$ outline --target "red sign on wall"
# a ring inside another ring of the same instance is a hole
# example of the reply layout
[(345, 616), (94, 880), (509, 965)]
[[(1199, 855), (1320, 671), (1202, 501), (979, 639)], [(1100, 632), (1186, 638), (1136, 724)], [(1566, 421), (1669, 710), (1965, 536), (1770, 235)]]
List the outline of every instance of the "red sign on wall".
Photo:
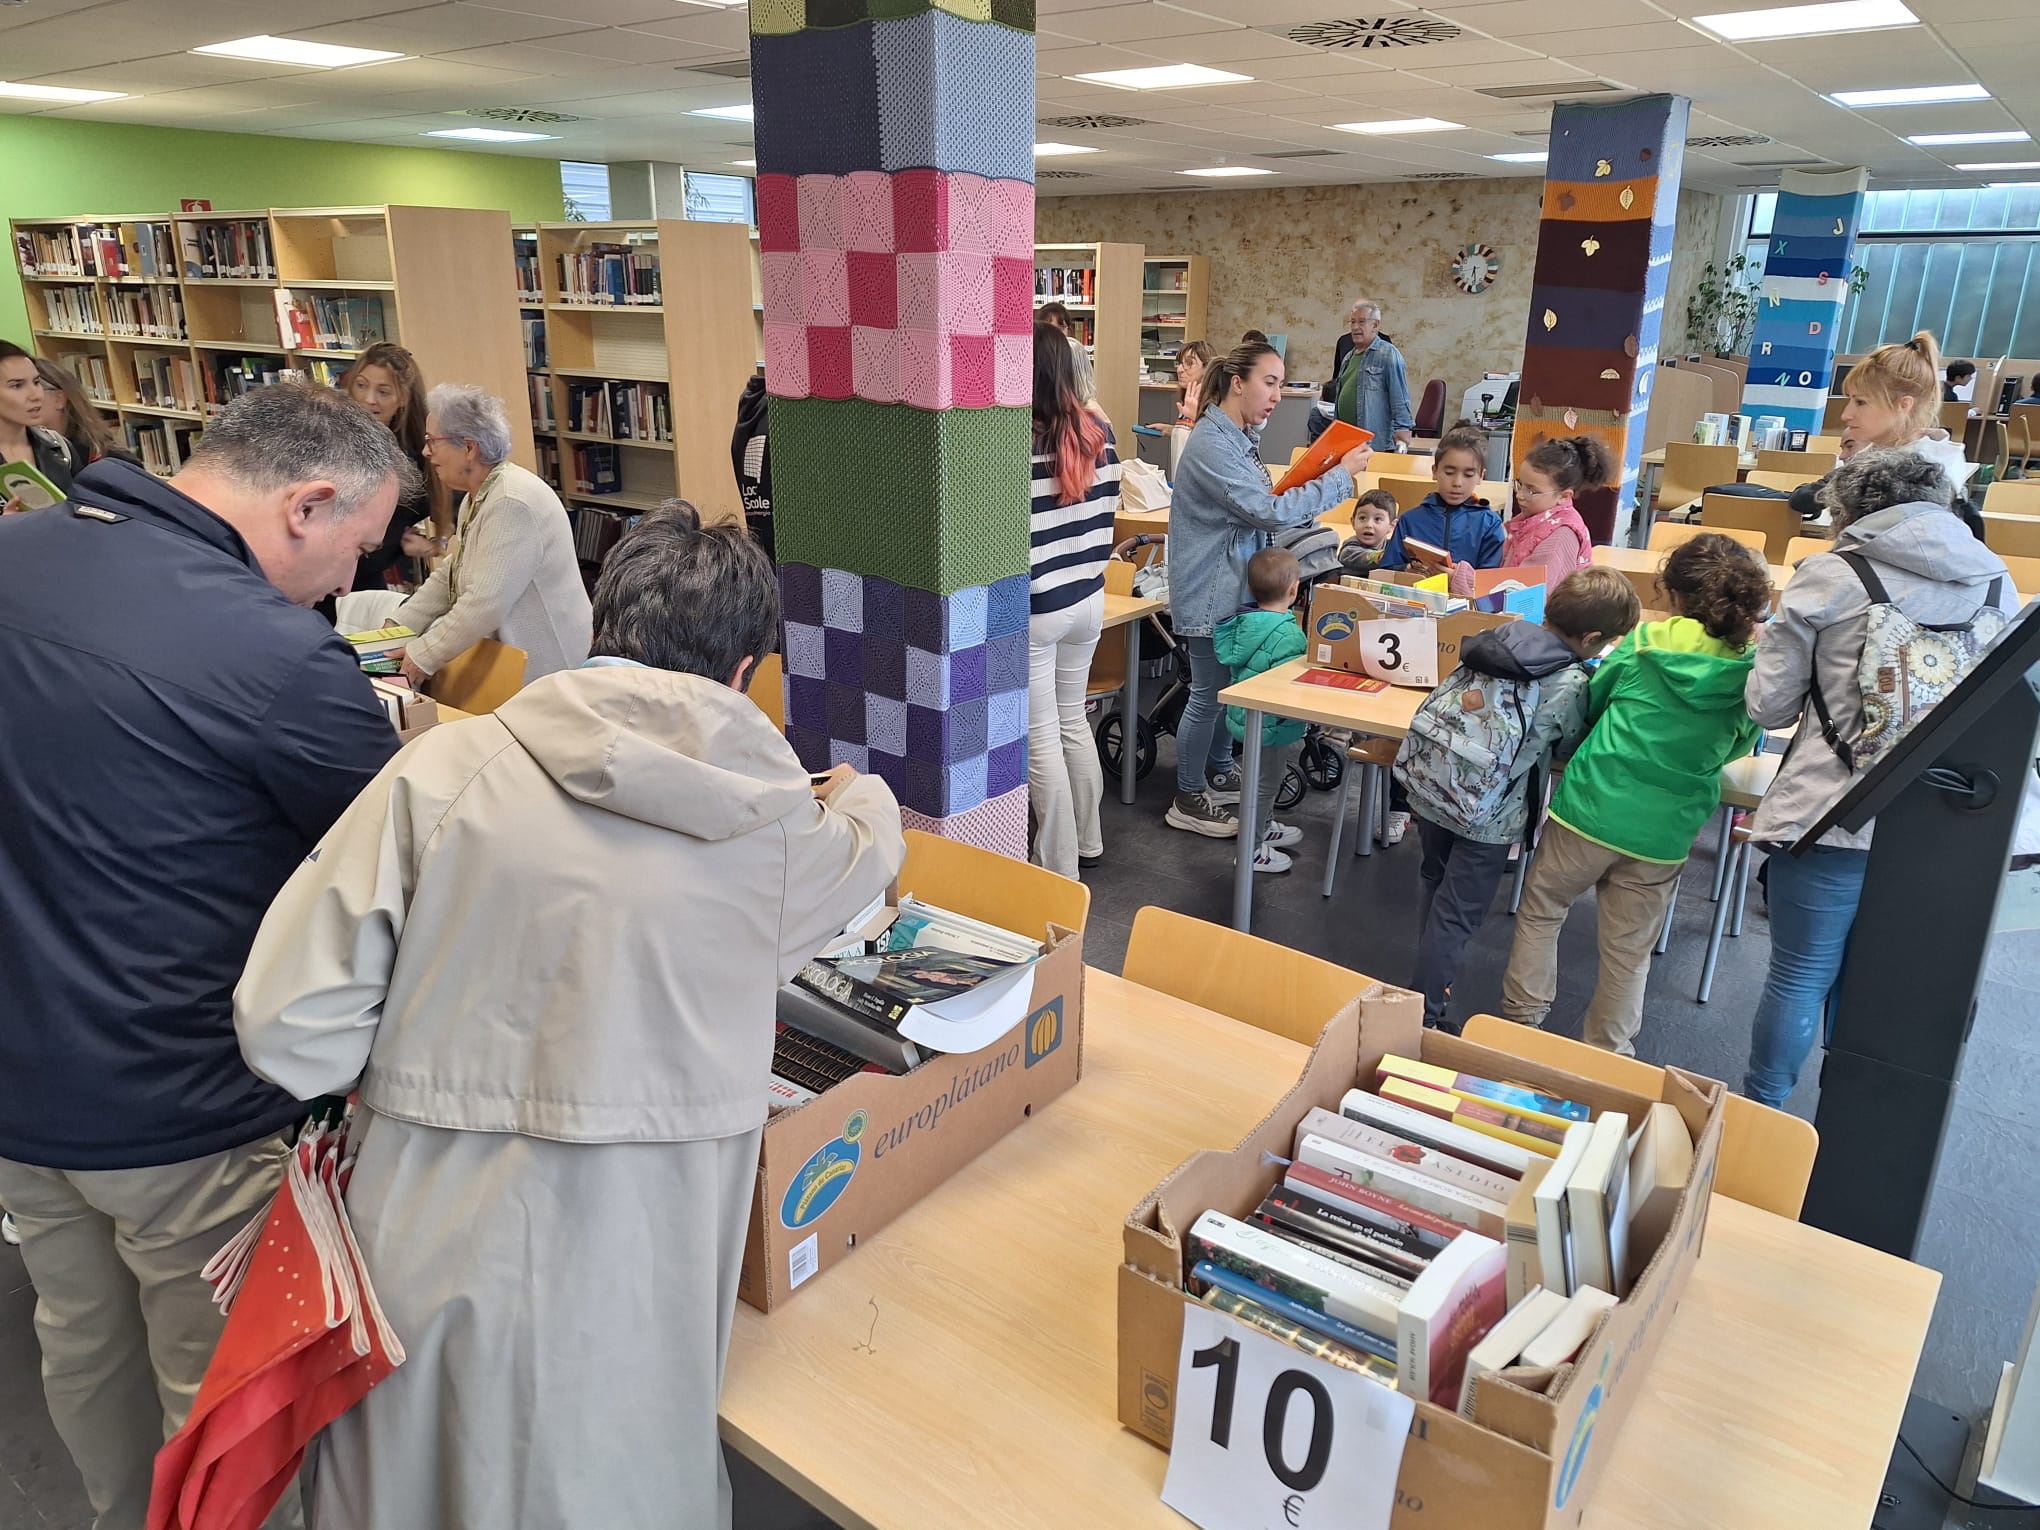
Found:
[(180, 210), (187, 213), (198, 212), (208, 212), (213, 210), (210, 199), (181, 199)]

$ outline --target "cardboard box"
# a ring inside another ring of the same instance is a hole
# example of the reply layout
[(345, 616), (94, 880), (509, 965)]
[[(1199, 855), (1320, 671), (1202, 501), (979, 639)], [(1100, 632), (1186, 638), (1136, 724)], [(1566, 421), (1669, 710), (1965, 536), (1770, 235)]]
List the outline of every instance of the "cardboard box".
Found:
[(809, 1278), (826, 1271), (993, 1143), (1078, 1082), (1082, 1069), (1083, 917), (1089, 894), (1081, 885), (989, 851), (908, 831), (909, 851), (893, 900), (902, 894), (1048, 942), (1048, 950), (1035, 966), (1027, 1018), (993, 1045), (974, 1053), (937, 1055), (905, 1075), (857, 1074), (808, 1102), (770, 1117), (765, 1128), (738, 1293), (747, 1304), (769, 1312), (787, 1301)]
[[(1530, 621), (1542, 622), (1544, 616), (1548, 570), (1541, 565), (1528, 565), (1472, 570), (1473, 589), (1470, 598), (1474, 610), (1492, 614), (1512, 613)], [(1444, 574), (1425, 574), (1417, 570), (1401, 570), (1375, 576), (1389, 582), (1414, 585), (1443, 592), (1447, 587)], [(1503, 584), (1522, 586), (1514, 589), (1500, 589)]]
[[(1378, 609), (1359, 591), (1334, 583), (1322, 583), (1313, 590), (1307, 625), (1307, 660), (1313, 665), (1366, 674), (1360, 651), (1361, 624), (1382, 618)], [(1468, 611), (1433, 618), (1438, 644), (1438, 675), (1441, 680), (1457, 665), (1460, 646), (1467, 636), (1519, 619), (1515, 614)]]
[[(1693, 1175), (1662, 1241), (1636, 1277), (1630, 1297), (1608, 1312), (1574, 1362), (1546, 1371), (1515, 1370), (1477, 1382), (1472, 1419), (1418, 1399), (1399, 1478), (1392, 1530), (1548, 1530), (1577, 1525), (1628, 1411), (1647, 1384), (1646, 1373), (1698, 1256), (1720, 1149), (1722, 1085), (1669, 1068), (1662, 1095), (1680, 1111), (1696, 1142)], [(1182, 1234), (1208, 1208), (1244, 1216), (1281, 1174), (1263, 1155), (1291, 1156), (1295, 1126), (1312, 1106), (1336, 1111), (1344, 1092), (1366, 1080), (1383, 1054), (1411, 1055), (1482, 1076), (1515, 1081), (1594, 1106), (1639, 1113), (1649, 1101), (1620, 1090), (1421, 1027), (1420, 996), (1375, 984), (1329, 1023), (1295, 1087), (1236, 1149), (1194, 1154), (1133, 1211), (1124, 1228), (1125, 1261), (1119, 1272), (1119, 1419), (1127, 1427), (1166, 1449), (1171, 1437), (1185, 1294)]]
[(396, 727), (400, 741), (407, 742), (442, 721), (438, 705), (431, 697), (380, 677), (371, 676), (371, 683), (378, 699)]

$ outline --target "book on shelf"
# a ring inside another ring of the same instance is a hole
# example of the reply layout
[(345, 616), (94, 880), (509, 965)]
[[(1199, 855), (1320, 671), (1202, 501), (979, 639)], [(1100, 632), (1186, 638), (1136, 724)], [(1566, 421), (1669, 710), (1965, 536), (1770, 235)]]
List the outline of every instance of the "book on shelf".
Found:
[(627, 244), (597, 243), (559, 255), (561, 300), (568, 303), (617, 306), (658, 305), (662, 300), (659, 255), (651, 249)]
[(1537, 1337), (1527, 1343), (1521, 1355), (1521, 1363), (1527, 1366), (1554, 1367), (1571, 1359), (1588, 1339), (1604, 1312), (1617, 1305), (1617, 1298), (1597, 1287), (1583, 1287), (1568, 1298), (1566, 1309), (1556, 1315)]
[(130, 244), (130, 274), (159, 279), (173, 279), (178, 273), (178, 249), (171, 225), (166, 222), (151, 222), (132, 225), (133, 232)]
[(1501, 1372), (1518, 1363), (1525, 1346), (1540, 1336), (1556, 1318), (1568, 1309), (1568, 1297), (1535, 1285), (1522, 1296), (1511, 1300), (1506, 1314), (1467, 1355), (1456, 1411), (1471, 1418), (1476, 1384), (1482, 1376)]
[(549, 367), (546, 326), (546, 320), (542, 314), (524, 316), (520, 322), (526, 369), (544, 370)]
[(167, 476), (183, 466), (198, 435), (198, 425), (165, 420), (127, 420), (125, 428), (129, 448), (142, 462), (145, 468), (159, 476)]
[(205, 405), (215, 412), (245, 393), (283, 380), (284, 358), (277, 354), (236, 354), (231, 352), (205, 351), (203, 355), (204, 368), (201, 380)]
[(150, 407), (197, 412), (200, 404), (201, 389), (197, 370), (187, 356), (137, 350), (133, 356), (136, 403)]
[(560, 450), (556, 442), (542, 440), (535, 443), (535, 456), (539, 475), (556, 490), (562, 490)]
[(1358, 1186), (1392, 1196), (1449, 1221), (1497, 1239), (1501, 1237), (1506, 1204), (1432, 1178), (1404, 1164), (1373, 1157), (1337, 1142), (1305, 1133), (1296, 1141), (1296, 1162), (1352, 1182)]
[(1629, 1245), (1632, 1273), (1644, 1268), (1662, 1242), (1676, 1212), (1678, 1199), (1690, 1181), (1694, 1156), (1692, 1137), (1676, 1107), (1663, 1101), (1651, 1104), (1632, 1141), (1629, 1153)]
[(277, 275), (267, 219), (240, 219), (182, 224), (182, 251), (186, 279), (276, 280)]
[(337, 389), (341, 386), (352, 363), (344, 359), (325, 357), (306, 356), (299, 359), (299, 370), (309, 379), (323, 386)]
[(299, 347), (332, 350), (362, 350), (390, 338), (382, 297), (374, 294), (352, 296), (333, 293), (313, 292), (293, 295), (290, 300), (293, 313), (290, 332), (295, 338), (289, 342)]
[(1067, 303), (1094, 304), (1096, 299), (1096, 268), (1090, 267), (1038, 266), (1035, 271), (1035, 294), (1037, 306), (1048, 301), (1059, 301)]
[(1397, 1314), (1401, 1289), (1262, 1228), (1257, 1228), (1215, 1210), (1206, 1210), (1193, 1223), (1187, 1241), (1192, 1259), (1209, 1262), (1313, 1311), (1393, 1344), (1397, 1337)]
[(536, 241), (531, 239), (516, 239), (513, 245), (517, 291), (520, 299), (536, 302), (543, 300), (539, 258)]
[(1457, 1407), (1468, 1355), (1503, 1316), (1506, 1309), (1503, 1245), (1494, 1239), (1470, 1231), (1462, 1234), (1426, 1268), (1404, 1296), (1398, 1310), (1399, 1374), (1403, 1390), (1449, 1409)]
[(1306, 1133), (1324, 1138), (1496, 1202), (1505, 1204), (1518, 1188), (1519, 1178), (1471, 1163), (1387, 1129), (1319, 1108), (1313, 1108), (1297, 1127), (1298, 1140)]
[(557, 431), (557, 423), (554, 408), (554, 398), (550, 380), (545, 376), (531, 375), (526, 378), (534, 430)]
[(1605, 1111), (1590, 1124), (1591, 1135), (1567, 1183), (1574, 1252), (1574, 1287), (1595, 1286), (1620, 1298), (1629, 1287), (1627, 1257), (1629, 1159), (1628, 1150), (1628, 1117), (1624, 1112)]
[(572, 443), (571, 461), (574, 493), (597, 496), (621, 492), (622, 482), (617, 447), (612, 444)]
[(576, 507), (569, 512), (577, 559), (585, 563), (600, 564), (639, 519), (638, 515), (602, 509)]
[(69, 227), (50, 230), (21, 229), (16, 232), (17, 257), (23, 276), (38, 279), (92, 276), (98, 273), (90, 266), (85, 246), (81, 244), (79, 230)]
[(115, 400), (110, 367), (106, 358), (79, 352), (50, 357), (54, 363), (68, 371), (76, 378), (84, 392), (95, 402), (112, 406)]
[(79, 230), (79, 240), (82, 274), (108, 280), (124, 277), (130, 274), (125, 257), (125, 249), (119, 228), (113, 225), (100, 225)]
[(1391, 1054), (1377, 1064), (1378, 1076), (1396, 1077), (1435, 1088), (1469, 1099), (1485, 1100), (1520, 1113), (1544, 1117), (1561, 1126), (1573, 1122), (1587, 1122), (1593, 1114), (1588, 1106), (1515, 1085), (1458, 1072), (1445, 1067)]
[(183, 299), (176, 288), (167, 286), (113, 290), (106, 293), (109, 328), (117, 336), (178, 340), (188, 339)]
[(1567, 1132), (1561, 1148), (1534, 1192), (1541, 1282), (1546, 1288), (1570, 1295), (1575, 1288), (1576, 1254), (1568, 1187), (1592, 1136), (1592, 1127), (1586, 1123), (1575, 1123)]

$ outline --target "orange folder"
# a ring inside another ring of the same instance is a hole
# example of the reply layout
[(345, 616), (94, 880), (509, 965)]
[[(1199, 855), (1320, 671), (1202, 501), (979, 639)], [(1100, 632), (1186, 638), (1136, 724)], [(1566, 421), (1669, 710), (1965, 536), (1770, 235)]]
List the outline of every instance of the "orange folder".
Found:
[(1311, 482), (1325, 473), (1350, 451), (1371, 441), (1371, 432), (1343, 421), (1334, 421), (1302, 457), (1291, 466), (1275, 486), (1274, 493), (1280, 494), (1298, 486)]

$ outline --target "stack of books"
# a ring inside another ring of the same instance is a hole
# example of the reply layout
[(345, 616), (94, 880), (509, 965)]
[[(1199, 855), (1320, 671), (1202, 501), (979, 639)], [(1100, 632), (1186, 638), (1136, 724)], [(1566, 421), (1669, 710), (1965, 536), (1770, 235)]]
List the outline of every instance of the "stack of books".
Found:
[(176, 288), (168, 285), (108, 291), (107, 298), (110, 331), (113, 335), (174, 340), (187, 339), (185, 312), (182, 297)]
[(416, 637), (416, 633), (404, 626), (391, 624), (377, 629), (346, 635), (346, 639), (363, 671), (372, 676), (386, 676), (400, 673), (400, 652)]
[[(1450, 1409), (1471, 1413), (1474, 1378), (1518, 1366), (1554, 1367), (1572, 1358), (1628, 1286), (1630, 1251), (1655, 1251), (1691, 1169), (1692, 1144), (1676, 1108), (1655, 1105), (1634, 1138), (1622, 1112), (1593, 1113), (1584, 1104), (1392, 1054), (1381, 1059), (1369, 1087), (1349, 1090), (1336, 1112), (1314, 1108), (1300, 1121), (1282, 1178), (1244, 1218), (1208, 1210), (1194, 1223), (1187, 1241), (1191, 1288), (1202, 1300), (1308, 1352)], [(1549, 1266), (1539, 1216), (1555, 1195), (1567, 1213)]]
[(601, 306), (656, 306), (662, 301), (659, 257), (655, 249), (621, 244), (592, 244), (577, 252), (563, 253), (559, 258), (561, 300), (566, 303)]
[(198, 372), (188, 356), (137, 349), (133, 356), (136, 403), (148, 407), (199, 412), (201, 389)]

